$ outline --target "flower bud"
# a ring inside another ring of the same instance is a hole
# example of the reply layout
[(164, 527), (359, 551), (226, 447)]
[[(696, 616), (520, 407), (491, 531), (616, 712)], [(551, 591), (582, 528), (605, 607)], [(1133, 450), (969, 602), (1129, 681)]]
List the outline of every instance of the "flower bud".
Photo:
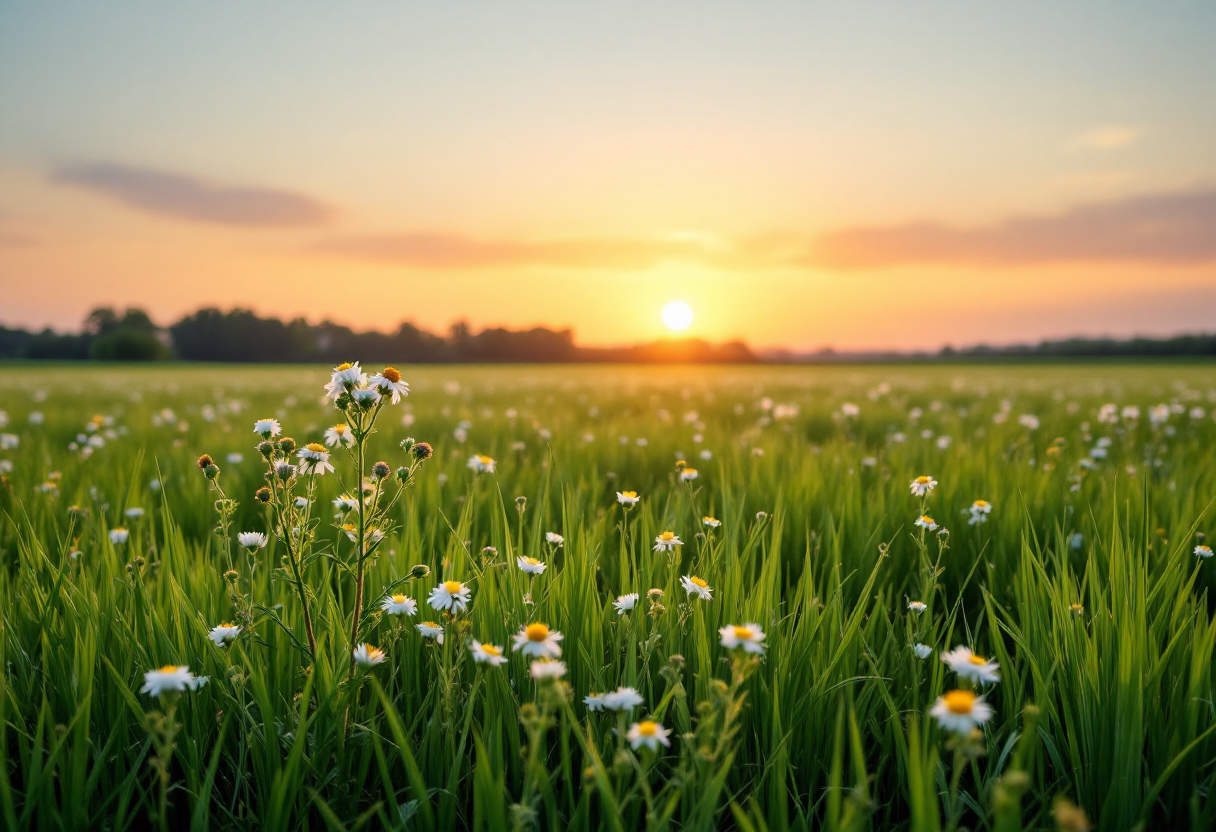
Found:
[(433, 452), (432, 446), (428, 443), (424, 442), (418, 442), (412, 446), (411, 453), (418, 462), (422, 462), (428, 459), (432, 456)]
[(256, 445), (258, 452), (266, 459), (270, 459), (275, 449), (275, 443), (265, 440)]
[(415, 579), (421, 579), (427, 577), (431, 571), (427, 565), (423, 564), (418, 564), (411, 568), (411, 577)]
[(372, 471), (374, 476), (378, 479), (384, 479), (391, 473), (391, 469), (387, 462), (381, 461), (377, 461), (373, 466)]
[(416, 443), (415, 439), (412, 437), (407, 437), (399, 443), (402, 450), (408, 454)]
[(282, 437), (278, 442), (278, 446), (281, 451), (286, 454), (290, 454), (294, 452), (296, 448), (296, 441), (291, 437)]
[(254, 498), (258, 502), (265, 504), (270, 502), (272, 495), (270, 489), (263, 487), (256, 490), (254, 494)]
[(204, 467), (203, 472), (206, 479), (213, 481), (219, 477), (220, 473), (219, 467), (212, 462), (211, 462)]
[(198, 457), (197, 464), (200, 469), (205, 471), (207, 467), (214, 464), (212, 458), (207, 454), (203, 454)]
[(407, 482), (410, 476), (410, 470), (406, 467), (402, 466), (396, 469), (395, 474), (398, 481), (403, 484)]

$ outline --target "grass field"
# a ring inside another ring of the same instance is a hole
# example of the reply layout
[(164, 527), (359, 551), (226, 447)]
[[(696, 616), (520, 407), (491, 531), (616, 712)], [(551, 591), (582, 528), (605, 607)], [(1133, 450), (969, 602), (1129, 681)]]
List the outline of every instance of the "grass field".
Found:
[[(1216, 491), (1216, 368), (1209, 365), (779, 368), (404, 368), (410, 396), (342, 414), (324, 397), (329, 368), (45, 367), (0, 367), (4, 525), (0, 526), (0, 808), (5, 829), (666, 829), (1159, 829), (1216, 825), (1216, 627), (1212, 613), (1215, 562), (1199, 556)], [(360, 434), (375, 417), (373, 431), (354, 445), (327, 448), (334, 473), (281, 468), (259, 500), (268, 466), (291, 463), (337, 421)], [(253, 425), (261, 418), (282, 422), (263, 459)], [(921, 498), (909, 486), (924, 474), (938, 483)], [(408, 435), (433, 446), (433, 457), (400, 444)], [(471, 470), (474, 454), (494, 458), (493, 472)], [(220, 473), (211, 480), (195, 461), (205, 452)], [(546, 564), (539, 575), (520, 569), (520, 557)], [(424, 621), (443, 628), (443, 643), (422, 633)], [(634, 608), (617, 612), (616, 599), (637, 592)], [(557, 646), (562, 664), (536, 658)], [(950, 654), (961, 645), (985, 660)]]

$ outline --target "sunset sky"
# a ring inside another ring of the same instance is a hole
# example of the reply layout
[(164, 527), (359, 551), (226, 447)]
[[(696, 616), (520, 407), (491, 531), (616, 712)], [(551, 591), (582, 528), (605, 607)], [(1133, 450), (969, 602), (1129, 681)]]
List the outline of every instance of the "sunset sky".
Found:
[(142, 306), (162, 324), (206, 304), (389, 330), (405, 319), (438, 331), (452, 324), (571, 327), (582, 344), (616, 344), (660, 337), (664, 304), (685, 300), (696, 315), (687, 333), (715, 340), (741, 338), (758, 347), (917, 348), (1071, 335), (1216, 331), (1216, 3), (1120, 4), (1077, 3), (535, 2), (29, 3), (0, 4), (0, 324), (73, 329), (94, 305)]

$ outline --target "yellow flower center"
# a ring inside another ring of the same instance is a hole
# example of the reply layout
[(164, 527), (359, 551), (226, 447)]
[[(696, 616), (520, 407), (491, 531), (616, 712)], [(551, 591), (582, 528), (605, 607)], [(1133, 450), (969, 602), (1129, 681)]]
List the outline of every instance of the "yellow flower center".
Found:
[(422, 627), (426, 628), (437, 629), (435, 630), (442, 629), (434, 622), (428, 621), (422, 623)]
[(392, 367), (386, 367), (381, 374), (386, 379), (393, 384), (400, 382), (401, 378), (400, 372), (396, 369)]
[(159, 673), (173, 673), (177, 671), (177, 666), (170, 665), (166, 665), (159, 669)]
[(541, 562), (537, 559), (532, 557), (525, 557), (524, 559), (526, 564), (533, 565), (537, 565)]
[(733, 629), (735, 637), (742, 640), (749, 640), (752, 638), (753, 634), (750, 628), (743, 626), (735, 626)]
[(928, 525), (935, 524), (932, 518), (928, 516), (923, 516), (919, 519), (924, 523)]
[(916, 477), (916, 483), (923, 485), (928, 484), (932, 479), (928, 476), (922, 476), (924, 475)]
[(365, 643), (365, 648), (369, 659), (374, 659), (383, 655), (383, 651), (369, 644)]
[(988, 502), (985, 500), (977, 500), (972, 504), (978, 508), (984, 508), (988, 506)]
[(987, 663), (987, 661), (984, 657), (974, 654), (969, 657), (969, 662), (975, 665), (982, 665)]
[(633, 491), (626, 491), (621, 493), (624, 497), (632, 499), (637, 497), (637, 492)]
[(346, 363), (339, 364), (335, 369), (335, 371), (343, 371), (349, 369), (353, 366), (350, 362)]
[(659, 536), (661, 540), (668, 541), (672, 540), (675, 536), (673, 532), (665, 531)]
[(343, 524), (342, 529), (348, 532), (356, 532), (356, 525), (347, 523), (349, 524)]
[(700, 578), (695, 576), (690, 576), (690, 582), (695, 585), (702, 588), (706, 588), (708, 585), (706, 581)]
[(960, 690), (955, 690), (947, 692), (943, 697), (943, 700), (946, 707), (951, 713), (958, 715), (966, 715), (971, 713), (976, 700), (976, 696), (973, 692)]
[(396, 594), (391, 596), (391, 600), (396, 604), (401, 604), (405, 603), (406, 597), (402, 594)]
[(718, 522), (717, 519), (711, 516), (706, 516), (702, 518), (704, 523), (714, 523)]
[(333, 429), (336, 433), (341, 434), (345, 433), (348, 429), (348, 426), (344, 423), (339, 423), (334, 425)]
[(232, 627), (236, 626), (232, 624), (227, 622), (225, 622), (220, 625), (221, 630), (222, 629), (234, 628)]
[(326, 453), (325, 446), (322, 444), (318, 443), (310, 443), (305, 446), (307, 450), (316, 453)]
[(638, 731), (639, 735), (647, 737), (654, 737), (657, 733), (658, 723), (651, 721), (644, 721), (638, 724)]
[(528, 625), (525, 630), (526, 637), (529, 641), (538, 642), (544, 641), (549, 635), (549, 628), (544, 623), (534, 623)]
[(695, 475), (698, 471), (694, 468), (685, 467), (683, 474), (688, 475)]
[(481, 647), (482, 652), (488, 655), (495, 656), (500, 656), (502, 652), (497, 646), (490, 644), (482, 644)]
[(463, 590), (463, 584), (458, 581), (453, 581), (449, 580), (444, 582), (444, 589), (451, 595), (455, 595)]

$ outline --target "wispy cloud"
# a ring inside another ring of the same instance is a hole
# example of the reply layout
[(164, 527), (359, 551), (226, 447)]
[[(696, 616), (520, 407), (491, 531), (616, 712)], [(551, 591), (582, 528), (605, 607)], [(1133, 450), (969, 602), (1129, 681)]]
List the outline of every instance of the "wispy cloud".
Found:
[(1084, 132), (1074, 137), (1070, 143), (1073, 148), (1108, 150), (1120, 148), (1133, 144), (1139, 137), (1139, 131), (1131, 127), (1118, 125), (1108, 125)]
[(275, 227), (314, 226), (326, 223), (332, 212), (328, 206), (306, 195), (285, 190), (217, 185), (189, 175), (111, 163), (89, 163), (59, 167), (51, 176), (58, 182), (91, 190), (143, 211), (179, 219), (244, 227)]
[(803, 260), (806, 264), (824, 268), (859, 269), (922, 263), (946, 263), (1001, 266), (1070, 261), (1137, 261), (1170, 264), (1198, 263), (1216, 260), (1216, 189), (1157, 194), (1104, 203), (1083, 204), (1055, 216), (1015, 217), (987, 227), (960, 228), (929, 222), (886, 227), (860, 227), (838, 231), (821, 237)]
[(404, 266), (446, 269), (522, 266), (552, 267), (578, 269), (645, 269), (670, 260), (708, 260), (719, 256), (714, 242), (697, 235), (683, 234), (654, 238), (597, 238), (539, 241), (487, 240), (447, 233), (402, 233), (336, 238), (318, 244), (321, 250), (364, 260)]

